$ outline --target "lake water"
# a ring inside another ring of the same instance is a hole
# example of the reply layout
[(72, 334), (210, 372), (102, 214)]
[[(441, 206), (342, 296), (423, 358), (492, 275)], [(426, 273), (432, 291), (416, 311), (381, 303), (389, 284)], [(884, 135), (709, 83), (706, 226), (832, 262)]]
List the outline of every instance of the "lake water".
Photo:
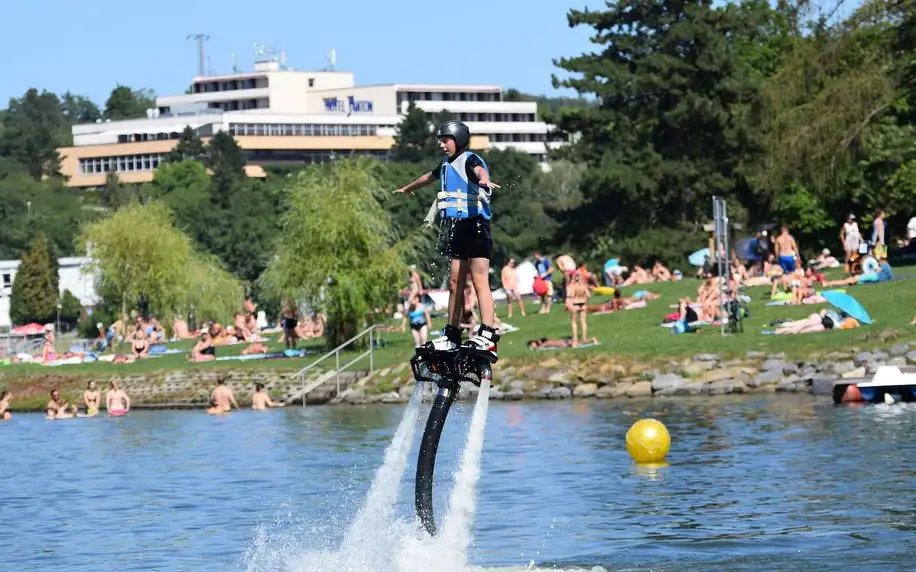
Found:
[[(537, 568), (627, 570), (914, 570), (916, 564), (916, 409), (897, 406), (841, 408), (808, 396), (764, 396), (683, 400), (490, 403), (469, 560), (472, 567), (517, 569), (533, 562)], [(308, 570), (297, 560), (304, 554), (336, 548), (364, 499), (406, 407), (396, 406), (294, 408), (211, 417), (197, 411), (132, 412), (128, 417), (46, 421), (41, 416), (21, 414), (0, 426), (0, 561), (5, 570)], [(668, 466), (651, 472), (634, 466), (624, 449), (624, 433), (635, 420), (653, 413), (668, 426), (673, 441)], [(446, 425), (436, 473), (437, 512), (444, 510), (467, 433), (472, 404), (459, 404)], [(395, 512), (406, 521), (413, 512), (414, 463), (428, 403), (421, 412)]]

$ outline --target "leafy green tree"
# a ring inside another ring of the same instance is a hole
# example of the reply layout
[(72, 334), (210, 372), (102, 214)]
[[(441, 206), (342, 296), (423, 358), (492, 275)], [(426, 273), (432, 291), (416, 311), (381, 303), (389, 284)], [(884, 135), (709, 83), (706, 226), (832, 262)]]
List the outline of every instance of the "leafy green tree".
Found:
[(212, 257), (195, 252), (191, 239), (174, 227), (168, 208), (159, 201), (146, 205), (135, 203), (125, 206), (108, 217), (85, 226), (81, 235), (81, 241), (92, 260), (90, 267), (98, 277), (100, 292), (106, 292), (119, 301), (122, 313), (126, 313), (131, 304), (142, 297), (148, 302), (150, 311), (161, 316), (194, 314), (200, 319), (230, 320), (242, 300), (242, 285), (217, 264)]
[(0, 159), (0, 230), (0, 259), (17, 259), (37, 233), (42, 233), (51, 244), (55, 255), (68, 256), (74, 252), (74, 237), (82, 220), (89, 216), (91, 212), (82, 210), (78, 197), (59, 180), (38, 181), (28, 175), (23, 166), (8, 159)]
[(390, 217), (379, 201), (378, 163), (368, 158), (341, 160), (317, 169), (303, 170), (289, 186), (287, 200), (281, 215), (281, 229), (275, 253), (261, 280), (266, 289), (278, 296), (288, 295), (305, 300), (309, 307), (325, 312), (327, 319), (326, 340), (330, 348), (338, 345), (362, 329), (371, 311), (390, 302), (406, 276), (408, 260), (414, 245), (410, 238), (398, 241)]
[(44, 235), (38, 234), (31, 242), (29, 249), (23, 253), (13, 281), (10, 302), (10, 316), (12, 323), (20, 325), (33, 322), (42, 323), (52, 322), (56, 318), (58, 295), (56, 285), (57, 279), (54, 274), (49, 247)]
[(117, 171), (109, 171), (106, 175), (105, 184), (101, 191), (100, 202), (102, 206), (115, 210), (133, 201), (136, 198), (129, 188), (121, 183)]
[(82, 302), (71, 292), (66, 288), (60, 295), (59, 303), (60, 307), (59, 319), (62, 324), (66, 324), (71, 329), (75, 328), (81, 319), (83, 312)]
[(153, 199), (161, 199), (173, 212), (175, 221), (178, 227), (191, 236), (200, 247), (208, 248), (209, 231), (207, 224), (209, 217), (203, 216), (211, 207), (210, 203), (211, 197), (210, 190), (211, 182), (205, 166), (201, 162), (191, 159), (185, 159), (178, 162), (166, 162), (160, 165), (156, 171), (151, 186), (151, 191)]
[(91, 123), (101, 119), (102, 115), (97, 105), (87, 97), (73, 94), (67, 90), (61, 97), (61, 109), (63, 114), (71, 125)]
[(394, 145), (391, 152), (395, 161), (412, 163), (431, 162), (441, 155), (437, 142), (433, 134), (432, 117), (423, 110), (419, 108), (411, 101), (408, 105), (407, 111), (397, 128)]
[(8, 157), (22, 164), (28, 174), (39, 181), (43, 176), (60, 177), (60, 157), (58, 147), (69, 145), (72, 140), (69, 130), (69, 125), (61, 107), (60, 101), (55, 94), (45, 91), (39, 93), (37, 89), (30, 88), (22, 98), (10, 100), (8, 109), (3, 115), (3, 126), (0, 132), (0, 157)]
[(146, 110), (155, 107), (155, 96), (152, 91), (147, 89), (133, 90), (126, 86), (118, 85), (112, 91), (105, 103), (104, 117), (113, 121), (146, 117)]
[(202, 140), (194, 129), (187, 125), (179, 136), (178, 141), (167, 156), (166, 161), (176, 163), (188, 159), (199, 160), (203, 160), (206, 155), (206, 147)]

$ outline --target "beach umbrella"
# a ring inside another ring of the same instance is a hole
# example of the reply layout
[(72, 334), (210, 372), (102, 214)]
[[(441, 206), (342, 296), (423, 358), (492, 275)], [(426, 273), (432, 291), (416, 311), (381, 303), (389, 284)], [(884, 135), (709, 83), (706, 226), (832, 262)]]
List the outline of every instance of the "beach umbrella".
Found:
[(11, 334), (26, 335), (38, 335), (43, 333), (45, 329), (43, 325), (35, 323), (32, 323), (24, 325), (12, 329)]
[(872, 320), (862, 305), (854, 298), (848, 294), (834, 290), (823, 291), (822, 295), (826, 300), (838, 310), (848, 315), (861, 323), (868, 324), (872, 324)]
[(688, 260), (691, 265), (699, 267), (703, 266), (705, 262), (705, 258), (710, 256), (710, 250), (708, 247), (699, 250), (693, 253), (689, 256)]

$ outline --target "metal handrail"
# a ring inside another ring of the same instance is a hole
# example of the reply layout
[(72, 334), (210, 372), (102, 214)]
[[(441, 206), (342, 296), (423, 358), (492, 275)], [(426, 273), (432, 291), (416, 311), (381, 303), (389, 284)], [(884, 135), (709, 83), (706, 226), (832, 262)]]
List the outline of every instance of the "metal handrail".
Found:
[[(374, 332), (377, 326), (373, 324), (355, 336), (346, 341), (311, 363), (305, 367), (295, 375), (299, 377), (302, 394), (303, 406), (306, 406), (306, 395), (304, 386), (305, 374), (330, 357), (334, 355), (335, 359), (336, 392), (339, 396), (340, 390), (340, 372), (348, 368), (368, 355), (369, 357), (369, 373), (371, 374), (374, 370)], [(340, 365), (340, 353), (342, 349), (348, 346), (366, 335), (369, 335), (369, 349), (359, 355), (343, 366)]]

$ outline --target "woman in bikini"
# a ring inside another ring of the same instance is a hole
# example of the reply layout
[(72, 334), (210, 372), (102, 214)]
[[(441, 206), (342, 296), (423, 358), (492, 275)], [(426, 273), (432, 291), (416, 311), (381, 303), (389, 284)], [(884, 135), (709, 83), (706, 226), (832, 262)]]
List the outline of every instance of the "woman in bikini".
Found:
[(149, 342), (144, 332), (138, 329), (134, 334), (132, 342), (132, 355), (137, 359), (148, 357), (149, 347)]
[(572, 275), (572, 279), (567, 289), (566, 308), (570, 315), (570, 319), (572, 334), (572, 347), (578, 347), (577, 317), (581, 325), (581, 332), (582, 342), (585, 343), (587, 336), (587, 303), (590, 296), (590, 291), (587, 285), (583, 282), (581, 273), (577, 271)]

